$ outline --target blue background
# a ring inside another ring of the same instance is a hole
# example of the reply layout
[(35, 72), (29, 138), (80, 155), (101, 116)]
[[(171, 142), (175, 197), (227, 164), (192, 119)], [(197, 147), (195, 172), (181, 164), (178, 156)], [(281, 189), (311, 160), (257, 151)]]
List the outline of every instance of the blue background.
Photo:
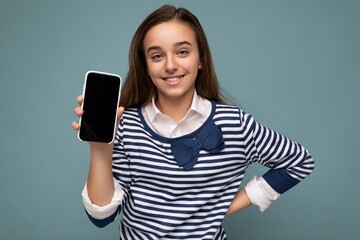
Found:
[[(90, 69), (112, 72), (125, 77), (128, 69), (127, 59), (130, 40), (139, 24), (149, 13), (165, 3), (186, 7), (198, 16), (206, 32), (212, 51), (219, 80), (223, 88), (237, 100), (241, 106), (261, 123), (301, 143), (310, 150), (316, 162), (316, 168), (312, 175), (295, 188), (286, 193), (264, 213), (252, 207), (225, 219), (224, 224), (230, 239), (360, 239), (360, 196), (359, 177), (360, 161), (359, 157), (360, 81), (360, 1), (309, 0), (297, 1), (290, 0), (222, 1), (108, 1), (80, 0), (76, 1), (0, 0), (0, 239), (118, 239), (118, 224), (114, 223), (105, 229), (98, 229), (90, 223), (84, 212), (80, 195), (87, 175), (89, 160), (88, 144), (79, 142), (71, 126), (71, 122), (76, 119), (72, 109), (76, 106), (75, 97), (81, 93), (85, 72)], [(266, 170), (254, 164), (247, 172), (244, 183), (255, 174), (260, 175)]]

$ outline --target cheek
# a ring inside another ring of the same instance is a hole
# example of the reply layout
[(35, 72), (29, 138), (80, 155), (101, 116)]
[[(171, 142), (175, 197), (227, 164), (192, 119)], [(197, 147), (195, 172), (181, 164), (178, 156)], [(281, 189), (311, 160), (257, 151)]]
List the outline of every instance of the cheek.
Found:
[(182, 61), (182, 65), (183, 67), (193, 71), (195, 70), (196, 71), (200, 68), (201, 68), (200, 60), (198, 56), (194, 56), (187, 58)]
[(196, 74), (200, 68), (199, 67), (200, 65), (198, 61), (190, 61), (192, 62), (187, 62), (184, 66), (185, 68), (189, 70), (193, 73)]
[(147, 69), (148, 75), (152, 78), (158, 75), (160, 71), (160, 70), (159, 66), (153, 63), (147, 63)]

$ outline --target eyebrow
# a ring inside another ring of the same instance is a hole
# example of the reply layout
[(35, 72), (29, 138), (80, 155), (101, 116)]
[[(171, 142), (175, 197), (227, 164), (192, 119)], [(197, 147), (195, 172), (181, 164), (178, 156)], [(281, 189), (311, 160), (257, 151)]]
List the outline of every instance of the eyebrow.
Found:
[[(182, 46), (183, 45), (187, 45), (192, 46), (192, 44), (190, 42), (186, 41), (179, 41), (181, 42), (177, 42), (173, 45), (176, 47)], [(152, 50), (161, 50), (161, 47), (159, 46), (152, 46), (147, 49), (147, 53), (148, 53)]]

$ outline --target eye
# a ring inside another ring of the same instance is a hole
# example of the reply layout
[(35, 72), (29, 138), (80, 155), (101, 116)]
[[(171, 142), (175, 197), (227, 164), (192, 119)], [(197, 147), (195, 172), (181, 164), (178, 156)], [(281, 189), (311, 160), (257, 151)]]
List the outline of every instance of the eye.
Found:
[(188, 55), (190, 51), (189, 50), (181, 49), (183, 50), (179, 50), (178, 53), (179, 56), (187, 56)]
[(160, 54), (154, 54), (149, 57), (154, 61), (160, 61), (162, 59), (162, 55)]

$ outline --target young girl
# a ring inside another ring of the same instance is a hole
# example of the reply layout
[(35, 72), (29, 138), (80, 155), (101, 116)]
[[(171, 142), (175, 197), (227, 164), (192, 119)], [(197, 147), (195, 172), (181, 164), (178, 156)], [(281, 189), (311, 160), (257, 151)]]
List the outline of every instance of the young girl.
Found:
[[(165, 5), (149, 15), (135, 32), (130, 48), (130, 68), (122, 93), (119, 111), (119, 125), (114, 145), (90, 142), (91, 157), (89, 174), (82, 195), (86, 211), (91, 221), (99, 227), (103, 227), (113, 221), (121, 211), (124, 216), (120, 223), (120, 239), (226, 239), (226, 235), (221, 225), (224, 217), (253, 204), (258, 206), (263, 211), (282, 194), (310, 174), (314, 167), (313, 159), (306, 149), (278, 133), (259, 124), (251, 116), (235, 106), (227, 105), (220, 94), (212, 59), (205, 34), (197, 18), (186, 9)], [(256, 162), (271, 168), (261, 177), (254, 177), (244, 188), (238, 191), (247, 166)], [(79, 117), (84, 113), (78, 106), (75, 111)], [(73, 128), (79, 130), (79, 124), (74, 121)], [(77, 100), (80, 105), (83, 99), (80, 95)]]

